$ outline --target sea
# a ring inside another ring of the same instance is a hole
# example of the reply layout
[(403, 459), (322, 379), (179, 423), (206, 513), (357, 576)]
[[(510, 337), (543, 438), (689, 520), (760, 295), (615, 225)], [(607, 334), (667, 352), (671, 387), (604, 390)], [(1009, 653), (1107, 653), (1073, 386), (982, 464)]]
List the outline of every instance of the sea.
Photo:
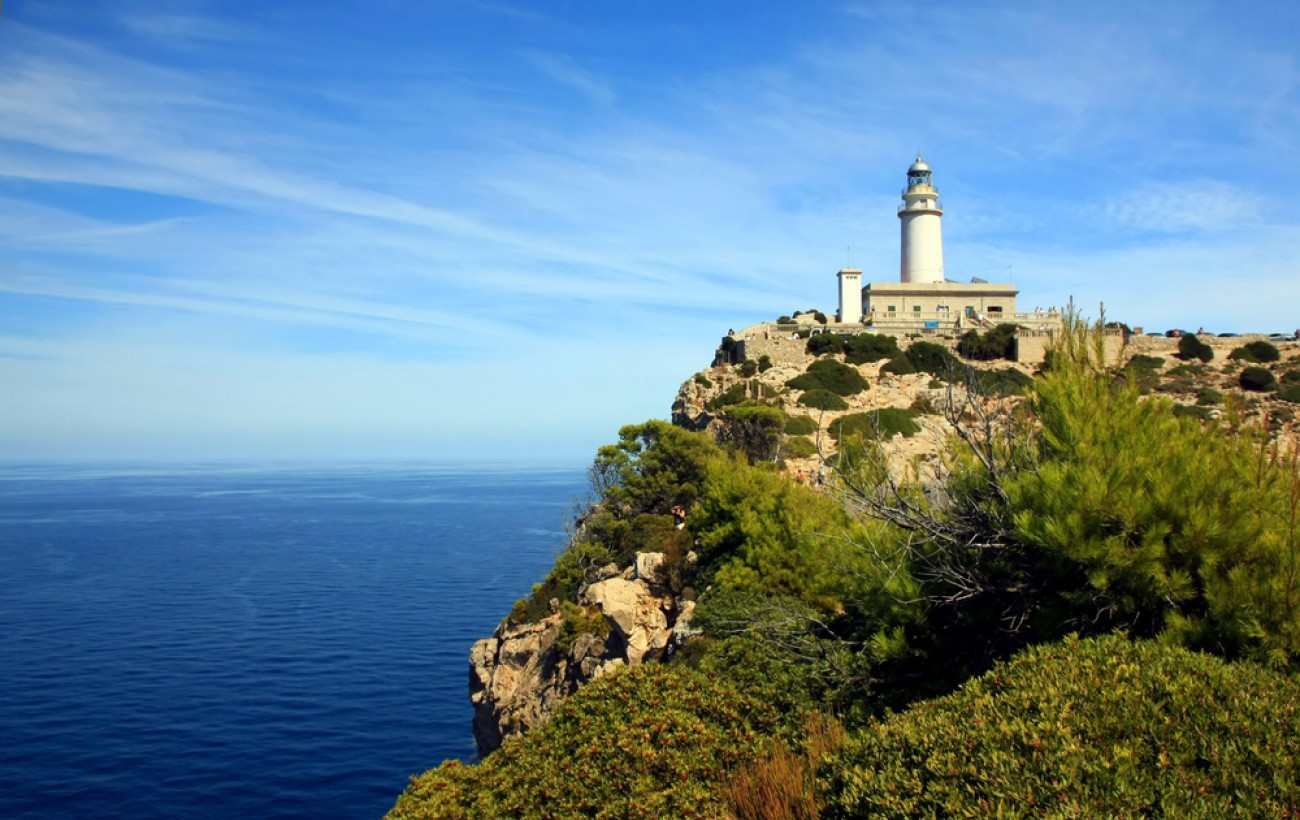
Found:
[(412, 776), (449, 759), (473, 760), (467, 658), (474, 641), (491, 633), (515, 601), (542, 578), (565, 543), (565, 526), (587, 489), (582, 467), (543, 469), (535, 466), (392, 464), (328, 465), (0, 465), (0, 818), (378, 818), (391, 807)]

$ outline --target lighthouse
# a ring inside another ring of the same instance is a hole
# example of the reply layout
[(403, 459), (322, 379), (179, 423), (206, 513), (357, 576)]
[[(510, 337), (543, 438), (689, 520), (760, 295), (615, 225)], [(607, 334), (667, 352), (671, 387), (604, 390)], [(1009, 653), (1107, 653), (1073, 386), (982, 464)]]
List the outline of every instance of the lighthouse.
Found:
[(901, 226), (900, 282), (905, 283), (936, 283), (945, 281), (944, 273), (941, 230), (942, 207), (937, 189), (933, 186), (931, 168), (918, 152), (917, 160), (908, 168), (907, 185), (902, 194), (903, 203), (898, 209)]

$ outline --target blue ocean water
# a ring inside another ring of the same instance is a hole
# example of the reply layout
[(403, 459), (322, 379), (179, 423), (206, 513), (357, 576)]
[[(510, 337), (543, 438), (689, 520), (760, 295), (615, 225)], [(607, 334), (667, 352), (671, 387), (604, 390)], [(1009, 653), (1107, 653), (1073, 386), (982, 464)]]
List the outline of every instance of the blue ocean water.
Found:
[(581, 469), (464, 468), (399, 465), (363, 465), (331, 468), (216, 467), (130, 468), (24, 466), (0, 468), (0, 817), (377, 817), (390, 807), (411, 776), (448, 758), (472, 758), (466, 660), (473, 641), (490, 633), (515, 600), (543, 575), (564, 542), (563, 526), (586, 483)]

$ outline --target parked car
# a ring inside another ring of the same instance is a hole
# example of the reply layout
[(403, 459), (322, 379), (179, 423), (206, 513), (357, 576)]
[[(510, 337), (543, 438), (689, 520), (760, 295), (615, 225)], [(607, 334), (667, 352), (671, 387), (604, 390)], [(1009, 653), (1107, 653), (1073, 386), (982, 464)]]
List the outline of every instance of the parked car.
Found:
[(1235, 338), (1240, 336), (1240, 333), (1230, 332), (1225, 332), (1217, 335), (1221, 338)]
[(1180, 329), (1169, 329), (1164, 334), (1165, 337), (1172, 338), (1180, 337), (1188, 334), (1191, 332)]

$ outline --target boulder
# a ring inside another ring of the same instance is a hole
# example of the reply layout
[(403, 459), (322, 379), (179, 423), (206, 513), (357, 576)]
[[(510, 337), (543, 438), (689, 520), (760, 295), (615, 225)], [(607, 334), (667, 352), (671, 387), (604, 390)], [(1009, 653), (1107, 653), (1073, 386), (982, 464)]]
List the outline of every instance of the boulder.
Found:
[(554, 645), (561, 629), (562, 616), (554, 615), (536, 623), (513, 625), (503, 622), (492, 637), (476, 642), (470, 652), (470, 699), (474, 709), (472, 729), (480, 755), (500, 747), (503, 738), (542, 725), (558, 703), (596, 673), (604, 659), (606, 648), (602, 636), (590, 634), (579, 635), (567, 652), (560, 652)]

